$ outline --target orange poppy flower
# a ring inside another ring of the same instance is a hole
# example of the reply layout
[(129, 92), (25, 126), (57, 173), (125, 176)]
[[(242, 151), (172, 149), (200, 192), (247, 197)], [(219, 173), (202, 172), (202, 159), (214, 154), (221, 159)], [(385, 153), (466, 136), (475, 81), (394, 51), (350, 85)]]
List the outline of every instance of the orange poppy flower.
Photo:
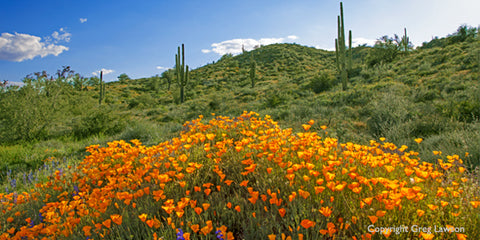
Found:
[(196, 225), (191, 225), (190, 228), (191, 228), (193, 232), (197, 233), (200, 229), (198, 224), (194, 224)]
[(437, 209), (439, 207), (436, 205), (430, 204), (426, 205), (429, 206), (427, 207), (433, 211)]
[(307, 219), (305, 219), (301, 221), (301, 226), (307, 229), (311, 227), (315, 226), (316, 223)]
[(386, 213), (386, 211), (379, 210), (376, 212), (376, 216), (379, 217), (383, 217)]
[(245, 180), (243, 181), (238, 185), (242, 186), (247, 187), (247, 185), (249, 181), (250, 180)]
[(208, 203), (203, 203), (202, 206), (205, 211), (210, 207), (210, 204)]
[(145, 214), (142, 214), (138, 216), (142, 222), (145, 222), (147, 217), (147, 214), (143, 213)]
[(431, 233), (427, 233), (421, 232), (420, 235), (424, 240), (430, 240), (434, 238), (435, 236), (435, 235)]
[(310, 195), (310, 193), (306, 191), (304, 191), (300, 189), (298, 190), (298, 194), (304, 198), (305, 199), (309, 197)]
[(204, 192), (208, 197), (211, 192), (211, 189), (205, 189)]
[(89, 236), (91, 236), (91, 232), (90, 232), (92, 227), (87, 225), (88, 226), (84, 226), (82, 229), (84, 233), (84, 235), (88, 237)]
[(284, 217), (286, 213), (286, 210), (283, 208), (281, 208), (278, 210), (281, 217)]
[(456, 233), (456, 236), (458, 240), (467, 240), (467, 235), (459, 233)]
[(152, 219), (148, 220), (146, 220), (146, 224), (151, 228), (152, 228), (154, 224), (154, 220)]
[(122, 223), (122, 215), (116, 214), (112, 214), (114, 215), (110, 215), (110, 219), (112, 219), (112, 223), (113, 222), (118, 225), (121, 225)]
[(418, 216), (420, 217), (424, 215), (425, 211), (418, 209), (417, 208), (417, 212), (416, 210)]
[(203, 209), (199, 207), (195, 207), (194, 210), (199, 216), (203, 210), (201, 210)]
[(319, 211), (320, 213), (326, 217), (330, 217), (331, 213), (332, 213), (332, 209), (329, 207), (322, 207)]
[(373, 224), (375, 224), (376, 221), (377, 223), (378, 217), (374, 216), (368, 216), (368, 217), (372, 223)]

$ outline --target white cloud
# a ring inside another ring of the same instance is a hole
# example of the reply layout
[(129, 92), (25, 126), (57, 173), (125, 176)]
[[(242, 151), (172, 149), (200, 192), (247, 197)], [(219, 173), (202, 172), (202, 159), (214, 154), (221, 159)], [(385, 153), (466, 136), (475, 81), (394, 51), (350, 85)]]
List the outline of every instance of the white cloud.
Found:
[(56, 31), (54, 31), (52, 35), (53, 39), (55, 39), (55, 43), (59, 43), (57, 42), (62, 41), (69, 42), (70, 40), (71, 34), (67, 32), (62, 28), (59, 29), (60, 33)]
[(26, 60), (35, 58), (37, 56), (41, 56), (42, 58), (48, 55), (52, 55), (57, 56), (64, 51), (70, 50), (67, 46), (51, 44), (47, 41), (42, 41), (41, 37), (31, 35), (27, 34), (17, 33), (13, 34), (7, 33), (2, 33), (0, 36), (0, 59), (9, 61), (13, 61), (20, 62)]
[(161, 70), (165, 70), (172, 69), (168, 67), (156, 66), (156, 69)]
[(114, 71), (114, 70), (102, 68), (103, 69), (92, 72), (92, 75), (97, 76), (99, 76), (100, 75), (100, 71), (102, 71), (104, 76), (105, 75), (115, 72)]
[(323, 47), (322, 47), (319, 45), (314, 45), (313, 47), (317, 49), (329, 51), (335, 51), (335, 48)]
[(81, 18), (78, 20), (82, 23), (83, 23), (87, 22), (87, 18)]
[[(212, 49), (204, 49), (200, 50), (204, 53), (214, 52), (220, 55), (229, 54), (237, 54), (242, 53), (242, 48), (248, 51), (254, 49), (254, 47), (262, 45), (268, 45), (278, 43), (284, 43), (286, 39), (284, 38), (262, 38), (257, 40), (255, 39), (233, 39), (224, 41), (219, 43), (215, 43), (211, 44)], [(298, 38), (297, 36), (291, 35), (286, 38), (289, 40), (293, 40)]]
[(353, 38), (352, 41), (352, 45), (355, 47), (360, 45), (367, 44), (369, 46), (374, 46), (377, 40), (375, 39), (358, 38)]
[(298, 37), (294, 35), (291, 35), (286, 37), (291, 40), (295, 40), (299, 38)]

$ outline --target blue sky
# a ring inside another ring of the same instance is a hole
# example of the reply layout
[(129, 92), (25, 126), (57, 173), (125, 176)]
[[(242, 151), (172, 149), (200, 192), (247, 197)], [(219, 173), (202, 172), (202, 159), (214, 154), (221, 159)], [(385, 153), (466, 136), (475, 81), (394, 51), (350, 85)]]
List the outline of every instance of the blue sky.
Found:
[[(177, 47), (184, 43), (186, 51), (186, 63), (192, 68), (197, 68), (220, 58), (224, 53), (239, 53), (243, 44), (247, 50), (258, 44), (264, 45), (278, 42), (295, 43), (325, 49), (333, 49), (336, 35), (336, 17), (339, 13), (339, 1), (327, 0), (256, 0), (220, 0), (159, 1), (143, 0), (131, 1), (121, 0), (73, 1), (69, 0), (45, 1), (4, 0), (0, 5), (0, 80), (6, 80), (20, 82), (26, 75), (44, 70), (51, 74), (67, 65), (86, 78), (103, 69), (105, 73), (104, 78), (108, 81), (113, 81), (124, 72), (132, 78), (150, 77), (161, 73), (167, 68), (173, 67)], [(351, 29), (355, 43), (370, 43), (384, 35), (403, 34), (403, 28), (407, 27), (408, 35), (415, 46), (436, 36), (442, 37), (454, 32), (462, 23), (476, 27), (480, 24), (480, 0), (406, 0), (402, 1), (380, 0), (344, 0), (345, 25), (347, 29)]]

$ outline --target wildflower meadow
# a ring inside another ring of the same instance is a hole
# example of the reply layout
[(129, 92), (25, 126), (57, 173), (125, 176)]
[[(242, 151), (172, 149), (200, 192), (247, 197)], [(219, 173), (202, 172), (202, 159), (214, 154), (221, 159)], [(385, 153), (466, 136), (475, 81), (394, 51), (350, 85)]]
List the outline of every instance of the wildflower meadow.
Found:
[[(55, 168), (48, 178), (21, 192), (11, 188), (10, 192), (0, 193), (0, 239), (229, 239), (306, 239), (472, 239), (480, 234), (480, 209), (479, 188), (459, 155), (445, 156), (439, 151), (432, 152), (438, 160), (434, 163), (425, 162), (418, 158), (419, 153), (409, 150), (407, 146), (396, 146), (383, 138), (370, 141), (369, 145), (342, 143), (328, 135), (328, 129), (312, 120), (302, 125), (303, 130), (296, 133), (291, 129), (283, 129), (267, 115), (263, 118), (253, 112), (245, 112), (237, 118), (214, 116), (209, 121), (199, 118), (185, 123), (180, 136), (153, 146), (145, 146), (139, 140), (110, 142), (107, 146), (92, 145), (86, 148), (88, 155), (80, 162)], [(418, 138), (416, 144), (422, 144), (422, 139)]]

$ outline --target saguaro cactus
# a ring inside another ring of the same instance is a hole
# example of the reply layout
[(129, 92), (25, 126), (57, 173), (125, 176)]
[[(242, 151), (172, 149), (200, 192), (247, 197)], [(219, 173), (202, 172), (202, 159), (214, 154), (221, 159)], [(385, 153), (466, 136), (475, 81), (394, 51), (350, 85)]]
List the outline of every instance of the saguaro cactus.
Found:
[(105, 85), (103, 81), (103, 71), (101, 71), (100, 74), (100, 81), (99, 98), (99, 105), (101, 105), (103, 100), (105, 97)]
[(180, 57), (180, 47), (178, 47), (178, 55), (177, 53), (175, 57), (176, 63), (175, 68), (177, 79), (177, 83), (179, 84), (180, 90), (180, 102), (183, 103), (184, 101), (184, 88), (188, 81), (189, 66), (185, 66), (184, 45), (185, 44), (182, 44), (181, 53), (181, 60)]
[(340, 16), (337, 16), (338, 33), (338, 37), (335, 41), (336, 55), (336, 59), (337, 63), (336, 64), (338, 73), (340, 77), (342, 84), (342, 89), (346, 91), (348, 79), (348, 72), (352, 67), (352, 48), (351, 44), (352, 40), (352, 34), (350, 29), (349, 34), (349, 47), (348, 62), (347, 59), (347, 55), (345, 41), (344, 21), (343, 12), (343, 4), (344, 3), (340, 2)]
[(408, 53), (409, 41), (410, 43), (409, 37), (407, 35), (407, 31), (405, 27), (404, 30), (404, 35), (402, 39), (402, 43), (404, 50), (405, 54)]

